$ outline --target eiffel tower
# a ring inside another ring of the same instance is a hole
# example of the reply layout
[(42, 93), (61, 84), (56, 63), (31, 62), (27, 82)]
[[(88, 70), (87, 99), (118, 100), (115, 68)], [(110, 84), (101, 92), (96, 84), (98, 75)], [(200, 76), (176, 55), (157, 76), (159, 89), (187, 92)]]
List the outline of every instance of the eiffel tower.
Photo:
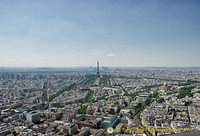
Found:
[(99, 65), (99, 61), (97, 61), (97, 69), (96, 78), (100, 78)]

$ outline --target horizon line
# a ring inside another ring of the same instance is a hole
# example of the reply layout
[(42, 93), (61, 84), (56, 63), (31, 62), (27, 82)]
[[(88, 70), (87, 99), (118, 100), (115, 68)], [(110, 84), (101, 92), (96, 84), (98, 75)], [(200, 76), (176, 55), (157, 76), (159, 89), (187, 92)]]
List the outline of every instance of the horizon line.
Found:
[[(98, 66), (101, 67), (120, 68), (200, 68), (200, 66)], [(97, 67), (95, 66), (67, 66), (63, 67), (55, 66), (0, 66), (0, 68), (36, 68), (34, 69), (41, 68), (84, 68)]]

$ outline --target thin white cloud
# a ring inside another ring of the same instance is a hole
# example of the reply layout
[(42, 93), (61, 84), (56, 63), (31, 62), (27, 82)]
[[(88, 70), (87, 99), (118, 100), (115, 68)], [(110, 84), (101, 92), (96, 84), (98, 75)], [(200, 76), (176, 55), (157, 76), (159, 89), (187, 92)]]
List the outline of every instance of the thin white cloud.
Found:
[(116, 56), (112, 53), (107, 54), (108, 57), (111, 57)]

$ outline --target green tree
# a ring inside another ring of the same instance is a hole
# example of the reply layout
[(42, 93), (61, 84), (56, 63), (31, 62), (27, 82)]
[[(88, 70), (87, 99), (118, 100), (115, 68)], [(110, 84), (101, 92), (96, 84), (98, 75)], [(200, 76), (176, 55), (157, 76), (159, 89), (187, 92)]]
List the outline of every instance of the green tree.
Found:
[(195, 86), (189, 86), (191, 87), (186, 87), (182, 89), (181, 90), (179, 93), (177, 98), (179, 99), (184, 98), (187, 96), (191, 97), (195, 94), (190, 92), (192, 91), (191, 90), (195, 88)]
[(164, 98), (160, 98), (156, 101), (159, 103), (161, 103), (165, 102)]
[(116, 114), (114, 110), (114, 109), (111, 108), (108, 113), (113, 115)]
[(187, 103), (185, 100), (185, 106), (188, 106), (192, 104), (192, 101), (188, 101)]
[(0, 117), (0, 122), (3, 122), (3, 118)]

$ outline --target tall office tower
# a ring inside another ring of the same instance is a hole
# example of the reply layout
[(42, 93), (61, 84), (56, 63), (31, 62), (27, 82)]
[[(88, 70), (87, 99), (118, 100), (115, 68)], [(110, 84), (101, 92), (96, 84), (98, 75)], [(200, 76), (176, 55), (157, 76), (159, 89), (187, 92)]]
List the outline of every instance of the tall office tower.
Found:
[(47, 82), (45, 82), (43, 86), (42, 100), (42, 103), (43, 107), (41, 108), (46, 109), (48, 105), (47, 91)]
[(97, 62), (97, 70), (96, 77), (99, 78), (100, 78), (99, 66), (99, 62)]

